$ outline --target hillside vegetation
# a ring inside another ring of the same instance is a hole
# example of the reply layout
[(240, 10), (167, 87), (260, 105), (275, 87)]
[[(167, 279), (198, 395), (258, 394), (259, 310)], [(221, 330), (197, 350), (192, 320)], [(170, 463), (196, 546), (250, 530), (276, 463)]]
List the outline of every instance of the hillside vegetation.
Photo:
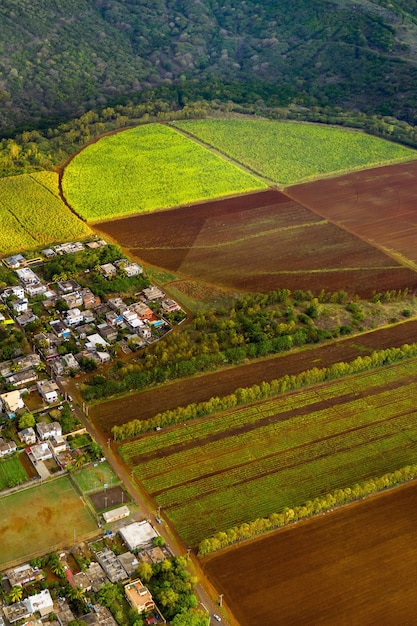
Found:
[(414, 124), (416, 116), (417, 74), (415, 55), (417, 48), (417, 5), (415, 1), (389, 0), (292, 0), (290, 12), (287, 3), (226, 0), (222, 1), (160, 0), (153, 2), (126, 0), (37, 0), (3, 0), (0, 9), (0, 129), (11, 129), (20, 124), (52, 124), (59, 119), (78, 116), (88, 109), (116, 102), (127, 94), (143, 100), (155, 98), (155, 92), (145, 91), (160, 86), (166, 91), (173, 85), (178, 104), (203, 98), (249, 102), (265, 101), (270, 106), (286, 105), (291, 101), (310, 106), (343, 106), (372, 114), (391, 115)]

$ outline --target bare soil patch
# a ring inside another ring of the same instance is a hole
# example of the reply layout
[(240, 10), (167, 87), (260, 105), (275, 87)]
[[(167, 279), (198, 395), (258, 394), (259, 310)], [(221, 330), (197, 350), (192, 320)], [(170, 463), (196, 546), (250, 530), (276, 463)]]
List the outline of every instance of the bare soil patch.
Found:
[(341, 176), (290, 187), (286, 190), (288, 195), (321, 216), (348, 230), (364, 240), (378, 246), (391, 253), (397, 258), (404, 258), (417, 265), (417, 249), (415, 244), (417, 235), (417, 207), (415, 199), (415, 192), (417, 185), (417, 161), (412, 161), (407, 163), (376, 168)]
[(270, 534), (252, 542), (243, 544), (211, 556), (203, 561), (203, 570), (218, 591), (224, 594), (224, 600), (240, 626), (267, 624), (271, 626), (309, 624), (335, 626), (389, 624), (414, 625), (417, 605), (417, 537), (414, 512), (417, 506), (417, 484), (413, 482), (382, 494)]
[(277, 356), (216, 372), (178, 381), (142, 392), (96, 405), (90, 408), (90, 415), (98, 428), (104, 432), (107, 438), (115, 424), (122, 424), (133, 419), (147, 419), (162, 411), (195, 402), (207, 401), (214, 396), (225, 396), (239, 387), (244, 387), (275, 379), (287, 374), (296, 374), (312, 367), (324, 367), (340, 361), (349, 361), (359, 356), (364, 356), (375, 350), (416, 342), (417, 333), (417, 320), (410, 320), (395, 326), (383, 328), (357, 336), (313, 347), (297, 352)]
[(88, 496), (92, 503), (94, 507), (97, 511), (101, 511), (114, 506), (119, 505), (126, 504), (128, 500), (127, 494), (126, 493), (121, 486), (117, 486), (107, 489), (103, 490), (99, 492), (93, 493)]
[(368, 296), (375, 290), (400, 289), (417, 286), (417, 275), (377, 249), (317, 215), (279, 191), (270, 190), (251, 194), (123, 219), (97, 224), (98, 229), (119, 243), (145, 262), (193, 278), (233, 289), (266, 292), (279, 288), (337, 291), (342, 289), (352, 294)]

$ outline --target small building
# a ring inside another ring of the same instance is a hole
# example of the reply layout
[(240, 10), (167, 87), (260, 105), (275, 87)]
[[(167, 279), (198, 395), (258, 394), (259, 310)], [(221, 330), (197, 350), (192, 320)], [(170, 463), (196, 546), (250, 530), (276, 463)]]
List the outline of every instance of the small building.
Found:
[(111, 583), (114, 583), (125, 580), (127, 577), (125, 569), (124, 569), (113, 551), (106, 548), (103, 550), (96, 553), (97, 559), (99, 563), (102, 567)]
[(106, 523), (111, 523), (127, 517), (130, 515), (130, 509), (126, 506), (122, 506), (107, 512), (103, 513), (103, 518)]
[(10, 296), (14, 296), (19, 300), (24, 298), (24, 291), (23, 287), (19, 286), (11, 286), (13, 287), (6, 288), (2, 293), (1, 298), (4, 303)]
[(36, 371), (32, 369), (28, 369), (30, 370), (18, 371), (13, 373), (7, 377), (7, 382), (12, 384), (17, 387), (25, 386), (38, 379), (38, 376)]
[(105, 607), (98, 604), (91, 606), (91, 612), (87, 614), (82, 616), (82, 621), (88, 626), (117, 626), (117, 623), (114, 619), (108, 608)]
[(42, 422), (36, 423), (36, 429), (38, 433), (39, 437), (41, 441), (45, 441), (53, 437), (58, 437), (62, 436), (62, 429), (61, 425), (57, 422), (48, 423)]
[(42, 254), (48, 259), (50, 259), (56, 256), (56, 254), (54, 250), (50, 248), (48, 248), (43, 250), (42, 249)]
[(22, 298), (24, 299), (17, 300), (12, 303), (12, 307), (15, 312), (19, 314), (23, 313), (28, 310), (28, 302), (27, 298)]
[(139, 613), (150, 611), (155, 608), (155, 604), (149, 591), (138, 578), (124, 586), (126, 597), (130, 605)]
[(98, 349), (97, 348), (97, 346), (101, 348), (107, 348), (110, 344), (97, 333), (88, 336), (86, 341), (85, 348), (85, 349), (90, 351)]
[(115, 311), (119, 311), (121, 312), (127, 309), (127, 306), (121, 297), (115, 297), (114, 298), (110, 298), (107, 302), (110, 308)]
[(63, 324), (61, 320), (53, 320), (49, 323), (53, 331), (56, 335), (58, 337), (66, 338), (70, 336), (71, 331)]
[(143, 273), (143, 268), (137, 263), (128, 261), (127, 259), (121, 259), (114, 262), (114, 264), (119, 270), (124, 271), (127, 277), (131, 277), (139, 275)]
[(73, 575), (72, 580), (73, 586), (75, 586), (87, 592), (91, 591), (92, 590), (92, 586), (90, 581), (87, 576), (84, 572), (80, 572), (78, 573)]
[(52, 435), (48, 440), (50, 448), (54, 455), (58, 455), (65, 451), (70, 447), (66, 440), (62, 435)]
[(84, 318), (84, 316), (82, 312), (81, 312), (79, 308), (71, 308), (73, 309), (69, 309), (66, 313), (65, 322), (68, 326), (74, 326), (79, 324), (83, 322)]
[(92, 561), (86, 570), (85, 573), (87, 577), (91, 584), (91, 587), (94, 592), (98, 592), (103, 585), (108, 582), (107, 576), (106, 576), (104, 571), (100, 564), (94, 561)]
[(72, 279), (70, 279), (65, 281), (61, 281), (57, 283), (58, 290), (60, 294), (68, 294), (75, 291), (77, 291), (82, 288), (81, 287), (77, 282)]
[(101, 301), (100, 297), (95, 295), (90, 289), (86, 288), (85, 287), (82, 291), (83, 302), (85, 309), (89, 309), (93, 308), (97, 306), (101, 303)]
[(26, 446), (30, 446), (36, 444), (36, 439), (37, 441), (36, 434), (34, 428), (30, 427), (19, 431), (18, 436), (21, 442), (25, 444)]
[(111, 343), (116, 341), (118, 332), (115, 328), (111, 326), (106, 323), (97, 326), (100, 335), (106, 340)]
[(45, 402), (50, 403), (58, 401), (58, 385), (53, 381), (47, 380), (37, 381), (37, 388), (40, 394)]
[(32, 298), (36, 296), (45, 294), (47, 292), (47, 288), (45, 284), (41, 283), (37, 283), (37, 284), (30, 285), (25, 287), (25, 290), (28, 296)]
[(28, 597), (24, 602), (28, 610), (32, 614), (39, 611), (41, 618), (47, 615), (53, 611), (53, 602), (52, 598), (48, 589), (46, 589), (34, 595)]
[(147, 300), (149, 301), (153, 301), (158, 299), (162, 299), (165, 297), (165, 293), (158, 287), (154, 285), (151, 286), (147, 288), (144, 288), (142, 292)]
[(36, 465), (36, 463), (40, 461), (44, 461), (52, 458), (53, 456), (52, 452), (47, 442), (43, 442), (45, 443), (36, 444), (30, 447), (26, 448), (26, 452), (32, 462)]
[(61, 359), (63, 365), (66, 371), (73, 370), (77, 370), (81, 369), (77, 361), (72, 353), (68, 353), (68, 354), (63, 355)]
[(14, 255), (4, 259), (6, 264), (10, 269), (14, 269), (14, 270), (24, 266), (26, 264), (26, 260), (24, 256), (21, 254), (18, 254)]
[(0, 457), (3, 457), (13, 453), (16, 452), (17, 448), (16, 444), (14, 441), (8, 442), (4, 442), (4, 441), (0, 443)]
[(118, 556), (118, 560), (126, 571), (128, 577), (132, 576), (135, 572), (139, 564), (139, 562), (135, 554), (128, 551)]
[(31, 308), (28, 308), (25, 312), (18, 316), (16, 318), (17, 323), (23, 328), (29, 324), (37, 320), (38, 316), (34, 314)]
[(101, 268), (102, 272), (106, 278), (113, 278), (117, 273), (117, 268), (111, 263), (105, 263), (107, 264), (100, 265), (100, 270)]
[(74, 309), (83, 305), (83, 296), (81, 292), (77, 290), (68, 294), (63, 294), (61, 298), (68, 305), (69, 309)]
[(21, 396), (21, 391), (17, 390), (12, 390), (14, 391), (7, 392), (0, 395), (1, 406), (2, 406), (4, 411), (10, 416), (14, 416), (14, 415), (19, 409), (23, 409), (25, 406)]
[(33, 270), (27, 267), (15, 270), (19, 280), (23, 286), (35, 285), (41, 282), (40, 280)]
[(19, 586), (21, 587), (26, 584), (35, 581), (41, 580), (44, 576), (43, 571), (36, 567), (33, 567), (29, 564), (25, 564), (20, 566), (6, 570), (3, 573), (8, 580), (11, 587)]
[(181, 308), (174, 300), (167, 298), (166, 298), (161, 302), (161, 306), (164, 311), (169, 313), (181, 310)]
[(132, 551), (138, 548), (152, 545), (152, 540), (159, 535), (158, 534), (153, 527), (146, 519), (140, 522), (134, 522), (121, 528), (119, 533), (130, 551)]
[(5, 615), (10, 624), (13, 624), (21, 620), (26, 619), (30, 616), (30, 612), (24, 602), (18, 602), (8, 606), (4, 606), (3, 609)]

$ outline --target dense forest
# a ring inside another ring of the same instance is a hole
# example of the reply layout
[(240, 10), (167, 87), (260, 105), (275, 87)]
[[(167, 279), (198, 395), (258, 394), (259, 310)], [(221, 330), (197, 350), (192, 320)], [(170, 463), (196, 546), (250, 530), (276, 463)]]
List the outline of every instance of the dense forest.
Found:
[(371, 115), (391, 116), (413, 125), (417, 122), (417, 68), (415, 64), (417, 45), (417, 2), (401, 0), (294, 0), (290, 3), (265, 0), (261, 3), (254, 0), (152, 0), (37, 0), (3, 0), (0, 7), (0, 131), (10, 136), (20, 130), (47, 129), (91, 110), (127, 103), (129, 98), (135, 105), (151, 100), (162, 93), (175, 94), (178, 106), (201, 100), (231, 100), (236, 103), (263, 103), (266, 107), (287, 106), (291, 103), (308, 107), (338, 107)]

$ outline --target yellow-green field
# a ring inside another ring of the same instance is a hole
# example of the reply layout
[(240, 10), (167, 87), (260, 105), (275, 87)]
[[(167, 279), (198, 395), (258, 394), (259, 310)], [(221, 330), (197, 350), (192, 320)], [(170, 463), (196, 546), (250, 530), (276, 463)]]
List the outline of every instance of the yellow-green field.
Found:
[(15, 252), (27, 250), (59, 241), (66, 241), (86, 236), (91, 233), (89, 227), (69, 210), (59, 197), (58, 184), (58, 174), (47, 171), (0, 179), (0, 251), (2, 256)]
[(282, 185), (287, 185), (330, 174), (362, 169), (373, 166), (417, 159), (417, 151), (361, 132), (318, 124), (247, 119), (217, 120), (182, 121), (175, 123), (176, 127), (182, 129), (258, 173)]
[(75, 157), (65, 169), (63, 180), (63, 191), (71, 207), (80, 215), (90, 221), (98, 221), (135, 213), (147, 212), (157, 209), (164, 209), (184, 204), (266, 188), (263, 182), (173, 129), (159, 124), (149, 124), (108, 136), (89, 146)]

